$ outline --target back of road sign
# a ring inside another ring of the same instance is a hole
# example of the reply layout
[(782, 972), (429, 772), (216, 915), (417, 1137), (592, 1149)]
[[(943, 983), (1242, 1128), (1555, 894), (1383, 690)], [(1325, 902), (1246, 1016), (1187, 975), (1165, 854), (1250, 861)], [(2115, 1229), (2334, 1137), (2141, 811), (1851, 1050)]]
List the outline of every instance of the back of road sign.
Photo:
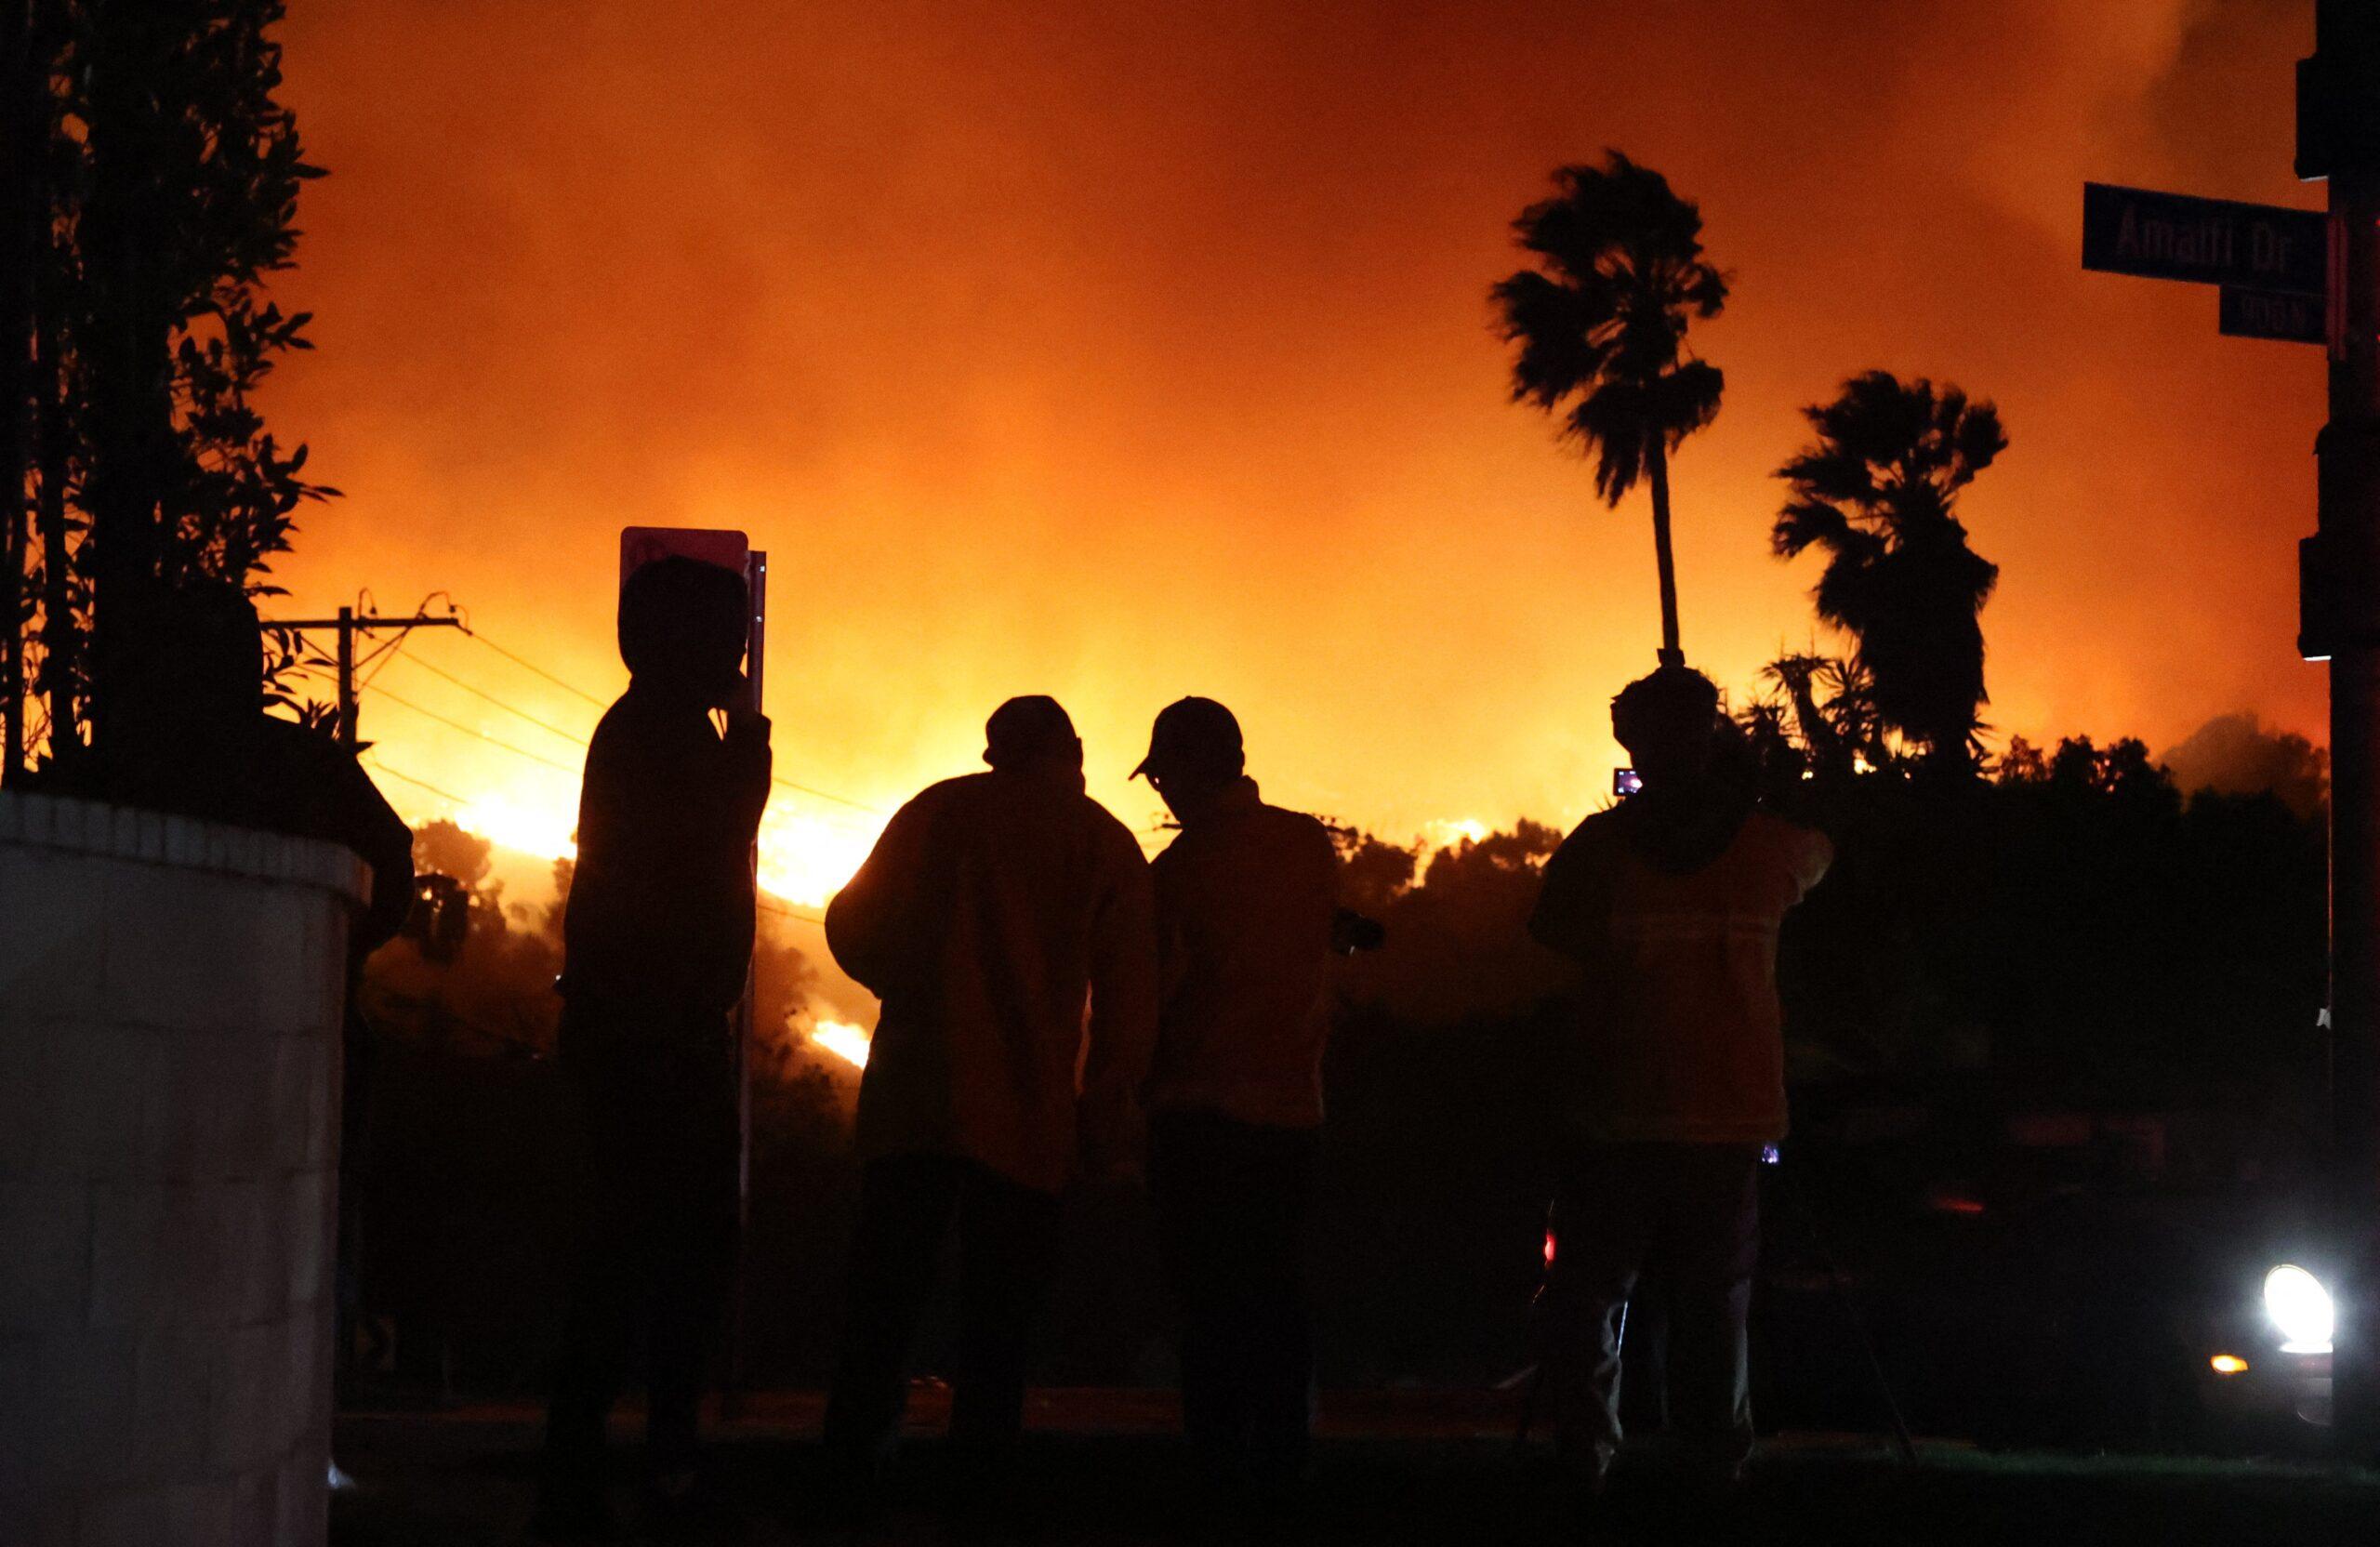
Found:
[(2227, 336), (2325, 345), (2329, 340), (2325, 298), (2249, 288), (2226, 284), (2219, 291), (2219, 332)]
[(2146, 277), (2233, 285), (2266, 291), (2321, 297), (2328, 276), (2327, 218), (2319, 211), (2241, 203), (2088, 182), (2084, 184), (2082, 263), (2086, 269)]
[(740, 575), (746, 573), (750, 548), (747, 534), (738, 530), (630, 526), (622, 529), (620, 577), (623, 584), (634, 571), (664, 557), (681, 556), (714, 564)]

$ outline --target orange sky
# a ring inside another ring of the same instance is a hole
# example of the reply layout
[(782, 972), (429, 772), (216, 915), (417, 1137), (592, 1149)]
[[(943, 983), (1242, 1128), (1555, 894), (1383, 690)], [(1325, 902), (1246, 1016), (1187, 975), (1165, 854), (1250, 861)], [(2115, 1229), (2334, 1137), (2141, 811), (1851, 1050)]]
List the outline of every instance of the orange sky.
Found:
[[(285, 366), (271, 408), (348, 498), (311, 512), (282, 575), (307, 609), (371, 590), (391, 611), (444, 588), (494, 640), (602, 695), (622, 684), (610, 637), (616, 528), (628, 522), (741, 525), (774, 554), (769, 694), (782, 774), (877, 804), (976, 764), (983, 715), (1010, 693), (1055, 693), (1090, 743), (1093, 792), (1144, 827), (1156, 800), (1124, 782), (1157, 707), (1188, 691), (1233, 704), (1269, 796), (1406, 837), (1435, 820), (1579, 817), (1608, 788), (1607, 696), (1653, 663), (1655, 585), (1642, 495), (1611, 513), (1540, 415), (1510, 405), (1485, 289), (1515, 265), (1506, 224), (1557, 163), (1619, 145), (1699, 199), (1735, 298), (1698, 342), (1728, 375), (1724, 412), (1677, 459), (1679, 571), (1688, 657), (1739, 692), (1780, 647), (1808, 641), (1815, 562), (1778, 563), (1765, 539), (1804, 405), (1869, 366), (1950, 379), (2000, 403), (2014, 444), (1962, 508), (1977, 546), (2004, 572), (1986, 621), (1997, 726), (2176, 741), (2212, 714), (2246, 707), (2320, 739), (2322, 678), (2294, 657), (2294, 540), (2311, 529), (2320, 350), (2217, 337), (2211, 291), (2079, 270), (2079, 185), (2086, 177), (2279, 203), (2320, 203), (2291, 177), (2291, 61), (2311, 45), (2308, 0), (1865, 0), (1275, 5), (297, 0), (285, 33), (290, 97), (324, 179), (306, 192), (301, 264), (276, 293), (316, 312), (319, 352)], [(364, 725), (384, 760), (526, 831), (566, 832), (575, 781), (367, 694)], [(596, 710), (465, 639), (424, 634), (408, 652), (582, 735)], [(378, 686), (568, 765), (578, 750), (400, 659)], [(867, 840), (826, 807), (787, 796), (788, 840), (829, 873)], [(391, 781), (409, 816), (445, 804)]]

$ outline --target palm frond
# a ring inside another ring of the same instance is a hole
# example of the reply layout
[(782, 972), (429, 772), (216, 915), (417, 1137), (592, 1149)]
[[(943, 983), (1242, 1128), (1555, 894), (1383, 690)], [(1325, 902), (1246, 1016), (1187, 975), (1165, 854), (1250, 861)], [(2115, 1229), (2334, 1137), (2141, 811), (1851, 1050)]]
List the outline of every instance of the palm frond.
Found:
[(1812, 546), (1822, 546), (1838, 552), (1848, 548), (1856, 529), (1840, 508), (1822, 499), (1805, 498), (1792, 501), (1780, 510), (1772, 531), (1772, 548), (1781, 558), (1793, 559)]

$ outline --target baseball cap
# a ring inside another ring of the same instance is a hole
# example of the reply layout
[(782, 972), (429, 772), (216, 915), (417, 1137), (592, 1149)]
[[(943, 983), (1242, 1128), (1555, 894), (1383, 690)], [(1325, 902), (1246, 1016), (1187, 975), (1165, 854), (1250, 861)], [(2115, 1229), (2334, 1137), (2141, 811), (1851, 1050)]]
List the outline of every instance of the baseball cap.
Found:
[(1135, 778), (1187, 766), (1230, 765), (1244, 757), (1242, 732), (1235, 716), (1222, 704), (1207, 697), (1186, 696), (1168, 706), (1155, 720), (1149, 751), (1130, 775)]
[(1011, 698), (998, 707), (986, 721), (985, 761), (997, 769), (1066, 747), (1076, 739), (1076, 731), (1066, 711), (1051, 697), (1041, 694)]

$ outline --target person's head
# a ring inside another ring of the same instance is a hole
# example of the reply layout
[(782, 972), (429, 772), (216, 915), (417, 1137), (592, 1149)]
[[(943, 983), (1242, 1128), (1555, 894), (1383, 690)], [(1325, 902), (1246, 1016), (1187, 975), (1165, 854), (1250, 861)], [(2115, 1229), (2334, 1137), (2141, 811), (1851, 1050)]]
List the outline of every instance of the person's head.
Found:
[(1242, 775), (1245, 764), (1242, 733), (1235, 716), (1221, 702), (1189, 695), (1162, 709), (1153, 724), (1149, 751), (1132, 774), (1146, 777), (1177, 817), (1201, 806)]
[(126, 663), (115, 705), (126, 720), (172, 728), (169, 734), (192, 734), (206, 726), (244, 727), (261, 712), (264, 655), (258, 612), (241, 586), (233, 582), (208, 580), (153, 591)]
[(1646, 789), (1685, 784), (1705, 774), (1711, 765), (1719, 717), (1719, 696), (1715, 685), (1699, 672), (1682, 666), (1663, 666), (1649, 675), (1628, 684), (1611, 703), (1614, 734), (1628, 752)]
[(731, 569), (675, 554), (642, 565), (629, 575), (620, 596), (617, 633), (621, 657), (637, 681), (690, 695), (708, 707), (727, 707), (743, 687), (741, 668), (749, 631), (749, 596), (744, 577)]
[(1064, 708), (1048, 695), (1037, 694), (1011, 698), (1000, 706), (986, 721), (984, 762), (998, 772), (1080, 778), (1083, 765), (1083, 747)]

